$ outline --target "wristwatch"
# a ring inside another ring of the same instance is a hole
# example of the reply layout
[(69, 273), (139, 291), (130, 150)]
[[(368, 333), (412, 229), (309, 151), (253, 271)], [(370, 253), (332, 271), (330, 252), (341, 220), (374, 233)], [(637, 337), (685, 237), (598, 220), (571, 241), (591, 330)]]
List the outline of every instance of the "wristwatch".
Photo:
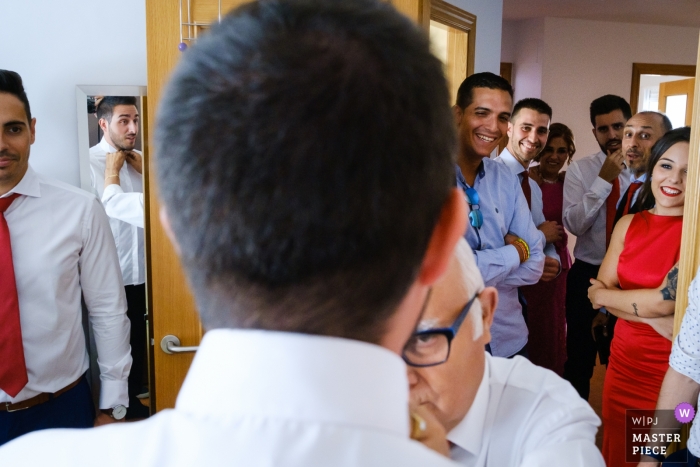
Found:
[(116, 420), (121, 420), (125, 417), (127, 412), (127, 408), (123, 405), (118, 405), (110, 409), (101, 409), (101, 412), (108, 415)]

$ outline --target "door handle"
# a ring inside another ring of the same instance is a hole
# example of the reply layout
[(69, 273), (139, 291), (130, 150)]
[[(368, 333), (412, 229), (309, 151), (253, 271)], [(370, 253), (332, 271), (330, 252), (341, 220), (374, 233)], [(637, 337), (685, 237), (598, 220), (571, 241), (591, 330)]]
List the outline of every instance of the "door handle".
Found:
[(181, 343), (178, 337), (173, 335), (165, 335), (160, 342), (161, 350), (167, 354), (174, 354), (192, 352), (196, 352), (199, 346), (180, 346)]

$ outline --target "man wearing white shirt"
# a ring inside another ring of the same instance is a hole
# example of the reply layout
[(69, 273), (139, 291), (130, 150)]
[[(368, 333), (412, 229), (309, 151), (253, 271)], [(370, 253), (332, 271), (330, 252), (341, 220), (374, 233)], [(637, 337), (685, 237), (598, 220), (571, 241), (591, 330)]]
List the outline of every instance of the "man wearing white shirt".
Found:
[[(94, 430), (43, 431), (15, 441), (0, 449), (0, 465), (93, 466), (97, 457), (101, 466), (183, 465), (370, 466), (447, 466), (453, 463), (410, 438), (409, 390), (402, 350), (419, 319), (433, 283), (445, 272), (453, 250), (466, 228), (466, 208), (462, 193), (454, 185), (454, 126), (441, 62), (432, 55), (424, 32), (385, 1), (283, 0), (249, 3), (230, 12), (182, 56), (160, 101), (155, 158), (163, 208), (160, 218), (176, 244), (197, 303), (205, 334), (174, 407), (142, 421)], [(417, 439), (432, 426), (428, 411), (418, 408), (426, 416), (413, 425)]]
[(590, 382), (596, 362), (597, 348), (591, 332), (593, 321), (599, 311), (593, 309), (588, 298), (589, 279), (596, 278), (605, 253), (614, 222), (615, 209), (618, 201), (629, 185), (630, 173), (625, 166), (621, 145), (626, 122), (631, 116), (630, 106), (622, 97), (611, 95), (606, 95), (592, 101), (590, 108), (590, 119), (593, 126), (592, 132), (601, 149), (598, 153), (573, 162), (568, 169), (564, 184), (563, 217), (564, 227), (577, 237), (574, 249), (575, 260), (568, 274), (566, 304), (567, 328), (567, 360), (563, 374), (585, 400), (589, 398)]
[(490, 328), (498, 296), (494, 287), (485, 287), (469, 247), (463, 241), (457, 247), (447, 273), (434, 287), (418, 329), (405, 348), (404, 359), (409, 365), (408, 373), (412, 401), (431, 410), (445, 427), (451, 446), (450, 457), (461, 464), (472, 467), (509, 467), (532, 466), (602, 467), (604, 462), (595, 444), (595, 436), (600, 420), (588, 404), (580, 398), (571, 385), (551, 371), (537, 366), (518, 356), (508, 359), (491, 356), (482, 350), (490, 338)]
[[(123, 419), (128, 404), (127, 382), (131, 361), (129, 350), (129, 324), (125, 314), (126, 305), (117, 255), (105, 212), (93, 195), (55, 180), (36, 174), (28, 164), (30, 148), (35, 138), (35, 123), (19, 74), (0, 69), (0, 212), (0, 257), (0, 323), (0, 445), (31, 431), (60, 427), (88, 427)], [(95, 336), (101, 375), (100, 414), (95, 419), (93, 403), (85, 376), (89, 363), (82, 324), (81, 297), (85, 301)], [(0, 463), (4, 465), (22, 465), (22, 462)]]
[(537, 183), (529, 177), (528, 167), (533, 159), (543, 150), (546, 143), (553, 111), (550, 106), (540, 99), (532, 98), (519, 100), (514, 107), (508, 127), (508, 144), (496, 159), (508, 167), (514, 175), (518, 177), (529, 205), (534, 224), (542, 234), (545, 258), (544, 268), (541, 280), (548, 281), (553, 279), (559, 274), (561, 262), (553, 243), (562, 239), (563, 227), (553, 221), (546, 221), (543, 212), (543, 203), (541, 190)]
[(142, 153), (134, 149), (139, 130), (140, 118), (136, 105), (136, 98), (132, 96), (106, 96), (97, 102), (96, 115), (104, 135), (100, 142), (90, 149), (91, 184), (105, 208), (115, 240), (127, 299), (127, 313), (131, 326), (130, 342), (133, 364), (129, 379), (129, 407), (127, 419), (148, 417), (148, 409), (141, 404), (136, 396), (141, 392), (143, 374), (146, 361), (146, 324), (145, 320), (146, 306), (144, 248), (144, 216), (142, 170)]

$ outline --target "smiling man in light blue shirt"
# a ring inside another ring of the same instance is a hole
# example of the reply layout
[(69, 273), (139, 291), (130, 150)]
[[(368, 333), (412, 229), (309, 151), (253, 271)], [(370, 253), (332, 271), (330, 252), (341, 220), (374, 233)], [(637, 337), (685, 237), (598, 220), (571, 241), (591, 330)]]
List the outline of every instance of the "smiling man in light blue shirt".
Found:
[(465, 237), (475, 254), (478, 267), (487, 286), (495, 286), (499, 293), (499, 303), (495, 312), (490, 348), (494, 356), (508, 357), (525, 352), (528, 332), (518, 297), (517, 287), (536, 283), (542, 275), (544, 265), (543, 238), (535, 226), (517, 177), (512, 174), (508, 167), (488, 158), (506, 132), (512, 109), (512, 87), (503, 78), (491, 73), (478, 73), (467, 78), (459, 88), (457, 102), (453, 109), (459, 134), (459, 151), (456, 170), (457, 184), (464, 190), (470, 209), (470, 224)]

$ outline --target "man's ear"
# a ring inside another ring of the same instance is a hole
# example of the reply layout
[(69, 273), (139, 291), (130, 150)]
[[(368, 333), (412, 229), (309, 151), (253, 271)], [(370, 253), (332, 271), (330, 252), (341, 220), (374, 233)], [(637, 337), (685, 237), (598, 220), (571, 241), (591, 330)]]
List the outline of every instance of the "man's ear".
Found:
[(498, 291), (493, 287), (486, 287), (479, 295), (479, 301), (481, 305), (483, 325), (483, 333), (481, 338), (484, 339), (484, 345), (491, 341), (491, 336), (490, 329), (493, 322), (494, 315), (498, 302)]
[(453, 105), (452, 109), (455, 122), (456, 126), (459, 127), (462, 117), (463, 119), (464, 112), (462, 108), (457, 105)]
[(159, 211), (159, 218), (162, 226), (166, 234), (170, 240), (179, 257), (181, 253), (180, 248), (176, 238), (173, 232), (166, 209), (162, 204)]
[(30, 122), (29, 123), (29, 127), (31, 138), (30, 145), (34, 143), (35, 141), (35, 134), (36, 118), (32, 118)]
[(453, 254), (457, 242), (466, 232), (466, 204), (462, 190), (456, 187), (451, 189), (442, 209), (438, 222), (433, 230), (421, 267), (418, 279), (422, 285), (432, 285), (445, 273)]
[(101, 129), (103, 133), (106, 133), (108, 128), (109, 123), (108, 122), (105, 118), (101, 118), (98, 120), (98, 124)]
[(592, 133), (597, 143), (597, 139), (596, 130), (594, 127), (592, 130)]
[(512, 139), (513, 129), (514, 128), (513, 123), (509, 121), (508, 124), (507, 135), (509, 139)]

